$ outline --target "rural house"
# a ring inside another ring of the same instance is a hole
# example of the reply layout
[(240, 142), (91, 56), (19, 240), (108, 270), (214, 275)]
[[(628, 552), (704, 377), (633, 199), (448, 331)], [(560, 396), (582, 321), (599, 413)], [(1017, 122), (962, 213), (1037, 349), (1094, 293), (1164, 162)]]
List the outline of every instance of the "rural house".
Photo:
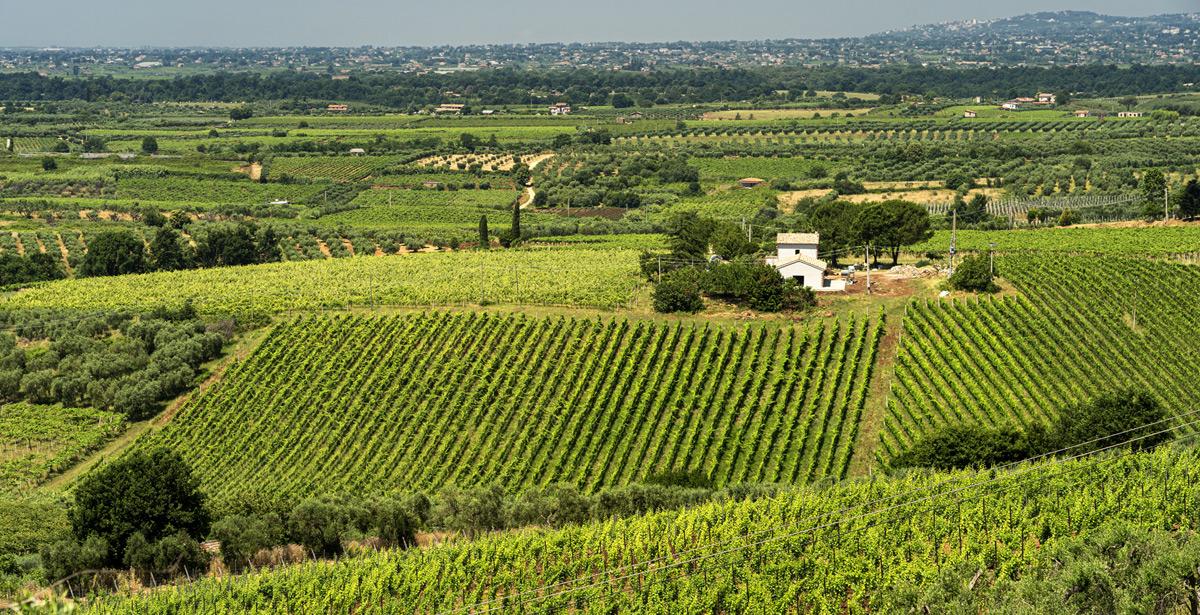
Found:
[(1052, 105), (1056, 104), (1057, 98), (1055, 94), (1051, 93), (1041, 93), (1041, 92), (1037, 94), (1037, 104), (1048, 105)]
[(1119, 118), (1138, 118), (1143, 117), (1143, 113), (1134, 111), (1122, 111), (1117, 114)]
[(1081, 109), (1074, 112), (1075, 117), (1083, 118), (1090, 117), (1090, 111), (1085, 109)]
[(738, 184), (743, 188), (747, 189), (751, 189), (761, 185), (765, 183), (765, 180), (758, 178), (744, 178), (738, 181)]
[(338, 104), (334, 103), (327, 106), (327, 111), (332, 112), (346, 112), (349, 110), (349, 106), (346, 104)]
[(964, 119), (965, 118), (976, 118), (977, 116), (977, 112), (973, 110), (966, 110), (963, 114)]
[(455, 104), (450, 103), (446, 104), (442, 104), (433, 110), (435, 114), (462, 114), (465, 108), (465, 104)]
[(570, 114), (572, 110), (569, 104), (565, 102), (558, 102), (551, 106), (549, 110), (552, 115), (565, 115)]
[(777, 250), (776, 257), (766, 259), (766, 264), (772, 266), (786, 279), (791, 279), (816, 291), (845, 291), (845, 280), (825, 280), (826, 263), (818, 258), (819, 235), (814, 233), (779, 233), (776, 238)]

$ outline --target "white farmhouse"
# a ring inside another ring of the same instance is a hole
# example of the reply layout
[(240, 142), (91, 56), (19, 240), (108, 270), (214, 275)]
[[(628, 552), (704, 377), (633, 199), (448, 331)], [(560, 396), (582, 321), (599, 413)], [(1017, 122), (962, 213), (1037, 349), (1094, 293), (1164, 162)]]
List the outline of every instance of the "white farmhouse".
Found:
[(825, 280), (826, 263), (818, 258), (819, 235), (814, 233), (779, 233), (776, 238), (777, 250), (776, 257), (766, 259), (767, 264), (776, 268), (782, 277), (795, 280), (801, 285), (810, 287), (815, 291), (845, 291), (845, 280)]

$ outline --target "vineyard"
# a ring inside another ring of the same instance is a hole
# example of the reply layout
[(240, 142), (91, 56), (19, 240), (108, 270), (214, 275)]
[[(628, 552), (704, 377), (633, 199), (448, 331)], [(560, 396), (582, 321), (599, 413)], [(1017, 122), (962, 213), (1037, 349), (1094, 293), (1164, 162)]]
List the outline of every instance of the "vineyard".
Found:
[(515, 487), (567, 482), (588, 490), (634, 482), (661, 471), (698, 470), (718, 484), (749, 482), (796, 483), (846, 474), (881, 328), (880, 322), (852, 320), (830, 326), (732, 328), (619, 320), (547, 319), (507, 315), (429, 313), (400, 317), (301, 318), (280, 324), (252, 356), (232, 370), (219, 385), (185, 408), (160, 435), (144, 444), (169, 446), (189, 458), (213, 497), (228, 504), (247, 496), (293, 498), (312, 492), (381, 492), (394, 485), (432, 489), (448, 484), (471, 485), (495, 481)]
[(386, 551), (338, 562), (313, 562), (236, 578), (207, 578), (185, 586), (100, 599), (92, 608), (98, 613), (228, 612), (249, 606), (276, 612), (485, 612), (756, 612), (907, 612), (906, 597), (924, 590), (935, 593), (946, 572), (961, 571), (951, 581), (987, 593), (995, 588), (979, 580), (986, 569), (1003, 576), (1035, 566), (1055, 566), (1042, 555), (1056, 545), (1124, 521), (1138, 528), (1197, 528), (1200, 452), (1170, 448), (1154, 452), (1048, 463), (1006, 472), (915, 473), (792, 491), (773, 498), (716, 504), (552, 531), (534, 529), (427, 549)]
[(39, 484), (49, 477), (71, 466), (86, 454), (122, 432), (125, 427), (125, 415), (91, 409), (66, 408), (18, 403), (0, 406), (0, 495), (13, 495), (27, 490)]
[(398, 161), (396, 157), (374, 156), (346, 156), (332, 157), (325, 156), (321, 157), (278, 157), (270, 160), (270, 175), (278, 179), (301, 178), (346, 182), (361, 180), (381, 169)]
[[(1052, 253), (1099, 253), (1119, 255), (1186, 255), (1192, 258), (1200, 251), (1200, 226), (1190, 225), (1144, 227), (1058, 227), (997, 232), (966, 230), (959, 230), (957, 234), (958, 250), (986, 252), (992, 243), (999, 252), (1033, 251)], [(916, 254), (931, 251), (946, 252), (950, 243), (950, 231), (937, 231), (929, 241), (907, 248)]]
[(178, 306), (190, 298), (203, 314), (273, 313), (293, 310), (334, 308), (356, 305), (413, 305), (504, 304), (588, 306), (608, 309), (627, 306), (640, 283), (635, 251), (613, 249), (556, 251), (536, 249), (499, 252), (459, 252), (371, 258), (343, 258), (109, 277), (65, 280), (23, 290), (0, 300), (0, 308), (127, 309), (145, 311), (164, 306)]
[(1200, 327), (1193, 309), (1200, 284), (1200, 269), (1189, 265), (1112, 257), (1071, 257), (1014, 256), (997, 259), (997, 268), (1022, 291), (1023, 296), (965, 301), (916, 302), (907, 307), (886, 424), (882, 434), (882, 460), (905, 449), (910, 443), (939, 425), (967, 423), (1024, 427), (1035, 421), (1052, 421), (1061, 407), (1117, 386), (1135, 386), (1154, 394), (1170, 412), (1184, 412), (1200, 405), (1200, 394), (1183, 379), (1164, 375), (1186, 373), (1200, 351)]

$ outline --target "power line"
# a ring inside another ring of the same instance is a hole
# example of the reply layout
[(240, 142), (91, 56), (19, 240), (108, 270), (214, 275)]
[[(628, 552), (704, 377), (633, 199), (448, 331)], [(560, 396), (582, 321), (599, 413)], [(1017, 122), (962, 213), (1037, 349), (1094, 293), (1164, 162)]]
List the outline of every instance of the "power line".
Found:
[[(1025, 465), (1061, 454), (1071, 450), (1090, 445), (1185, 417), (1200, 414), (1200, 409), (1190, 411), (1162, 419), (1072, 445), (992, 468), (995, 472), (1003, 472), (1021, 465)], [(911, 495), (927, 492), (959, 481), (959, 478), (951, 478), (932, 485), (896, 494), (804, 518), (799, 522), (808, 522), (848, 512)], [(485, 605), (498, 601), (507, 601), (519, 596), (573, 584), (580, 579), (573, 579), (555, 584), (499, 598), (492, 599), (442, 612), (450, 613)], [(998, 479), (990, 480), (965, 486), (943, 493), (937, 493), (915, 500), (885, 508), (884, 511), (968, 489), (993, 482)], [(1141, 439), (1173, 431), (1174, 427), (1147, 435), (1073, 457), (1069, 457), (1060, 461), (1067, 461)], [(656, 558), (607, 570), (604, 574), (652, 564), (669, 559), (667, 555)], [(670, 558), (674, 558), (681, 554), (693, 553), (733, 542), (733, 540), (702, 545), (674, 553)], [(741, 536), (739, 541), (770, 533), (775, 530), (761, 530)], [(1200, 423), (1199, 417), (1179, 427)], [(650, 571), (645, 571), (637, 574), (645, 574)]]
[[(876, 510), (870, 511), (821, 525), (812, 526), (790, 533), (728, 548), (724, 550), (679, 561), (653, 569), (635, 572), (548, 594), (516, 602), (520, 605), (552, 598), (621, 581), (632, 578), (666, 570), (794, 537), (832, 527), (840, 526), (844, 523), (887, 512), (947, 495), (987, 486), (1008, 478), (1012, 478), (1014, 474), (1006, 474), (944, 493), (938, 493)], [(1172, 428), (1134, 438), (1098, 449), (1056, 461), (1054, 465), (1061, 465), (1067, 462), (1098, 454), (1124, 445), (1171, 432)], [(505, 604), (475, 612), (474, 607), (495, 602), (509, 602), (513, 596), (505, 596), (443, 612), (451, 613), (467, 609), (477, 613), (486, 613), (501, 608), (508, 608), (513, 605)], [(1185, 427), (1200, 423), (1199, 418), (1178, 427)], [(745, 537), (723, 542), (730, 544)], [(965, 501), (970, 498), (959, 498), (957, 502)], [(1067, 469), (1058, 474), (1065, 474), (1071, 470)]]

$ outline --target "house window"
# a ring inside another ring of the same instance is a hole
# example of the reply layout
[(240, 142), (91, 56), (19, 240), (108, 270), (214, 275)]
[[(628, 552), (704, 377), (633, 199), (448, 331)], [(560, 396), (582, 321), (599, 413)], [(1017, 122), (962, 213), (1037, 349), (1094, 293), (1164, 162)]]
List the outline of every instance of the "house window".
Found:
[(799, 249), (795, 249), (794, 252), (795, 255), (797, 255), (801, 254), (801, 250)]
[(804, 280), (805, 280), (804, 276), (802, 276), (796, 275), (798, 276), (793, 276), (793, 278), (799, 285), (804, 286)]

